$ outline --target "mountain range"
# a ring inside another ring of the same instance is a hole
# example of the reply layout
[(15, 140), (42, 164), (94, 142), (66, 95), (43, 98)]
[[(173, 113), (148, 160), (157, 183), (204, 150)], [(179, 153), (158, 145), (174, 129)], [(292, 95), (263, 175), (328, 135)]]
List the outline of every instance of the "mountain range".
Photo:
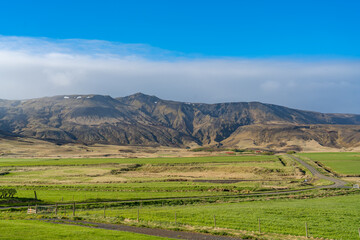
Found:
[(166, 100), (140, 93), (128, 96), (116, 98), (100, 95), (66, 95), (25, 100), (0, 100), (0, 138), (18, 137), (35, 138), (62, 144), (71, 143), (92, 144), (99, 143), (103, 144), (126, 145), (166, 146), (181, 147), (210, 146), (236, 147), (241, 148), (245, 147), (290, 150), (302, 150), (308, 143), (322, 147), (339, 148), (354, 148), (360, 146), (360, 115), (352, 114), (329, 114), (293, 109), (276, 105), (253, 102), (240, 102), (212, 104), (179, 102)]

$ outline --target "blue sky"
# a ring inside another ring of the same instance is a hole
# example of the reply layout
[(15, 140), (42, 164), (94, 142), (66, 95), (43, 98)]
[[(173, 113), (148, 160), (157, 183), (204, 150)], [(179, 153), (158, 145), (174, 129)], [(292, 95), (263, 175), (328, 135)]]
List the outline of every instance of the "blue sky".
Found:
[(69, 0), (55, 1), (13, 1), (0, 2), (0, 99), (20, 99), (65, 94), (106, 94), (115, 97), (141, 92), (167, 99), (189, 102), (207, 102), (258, 101), (282, 105), (294, 108), (325, 112), (360, 113), (360, 30), (360, 1), (225, 1), (155, 1)]
[(70, 0), (41, 1), (37, 0), (25, 1), (14, 0), (1, 2), (0, 11), (0, 31), (2, 35), (44, 37), (59, 39), (77, 38), (82, 39), (96, 39), (127, 43), (144, 43), (159, 48), (191, 54), (198, 54), (206, 56), (257, 57), (288, 56), (302, 56), (307, 55), (339, 57), (360, 57), (360, 52), (360, 19), (359, 15), (360, 7), (360, 1), (307, 0), (295, 1), (251, 1), (225, 0), (221, 1), (203, 0), (194, 1), (183, 0), (179, 1), (159, 0), (148, 1), (133, 0), (129, 1), (113, 0)]

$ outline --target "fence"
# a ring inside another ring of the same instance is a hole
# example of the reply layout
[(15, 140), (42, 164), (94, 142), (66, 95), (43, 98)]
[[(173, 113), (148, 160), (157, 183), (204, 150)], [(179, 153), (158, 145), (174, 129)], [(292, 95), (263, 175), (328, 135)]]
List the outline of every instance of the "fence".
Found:
[(41, 214), (57, 215), (61, 217), (75, 217), (79, 220), (97, 221), (107, 219), (111, 222), (116, 222), (121, 223), (126, 219), (143, 224), (162, 228), (173, 227), (186, 229), (195, 227), (200, 229), (204, 228), (210, 231), (224, 231), (245, 231), (254, 233), (260, 235), (271, 233), (272, 234), (279, 234), (309, 237), (319, 237), (337, 239), (359, 239), (360, 233), (360, 229), (352, 225), (352, 227), (340, 226), (335, 222), (331, 225), (324, 225), (318, 221), (309, 219), (303, 219), (303, 221), (288, 221), (292, 218), (290, 215), (284, 219), (275, 219), (259, 215), (252, 217), (242, 218), (232, 214), (228, 215), (217, 212), (218, 216), (211, 211), (203, 212), (182, 211), (182, 206), (176, 205), (166, 205), (162, 204), (155, 208), (151, 205), (143, 207), (142, 201), (138, 201), (136, 205), (126, 206), (116, 203), (58, 204), (51, 206), (41, 206), (29, 207), (28, 214), (32, 214), (36, 213)]
[[(55, 206), (41, 206), (29, 207), (27, 210), (27, 214), (49, 214), (72, 216), (74, 217), (83, 215), (86, 211), (86, 216), (91, 217), (91, 214), (88, 213), (95, 210), (89, 209), (84, 208), (73, 203), (74, 204), (60, 205), (59, 207), (57, 203)], [(257, 230), (249, 231), (254, 232), (258, 232), (259, 234), (263, 234), (268, 233), (264, 229), (264, 219), (258, 218), (256, 222), (258, 226)], [(190, 225), (183, 222), (179, 221), (180, 217), (179, 213), (174, 212), (174, 221), (168, 222), (163, 222), (168, 225), (174, 224), (178, 226), (184, 225)], [(142, 205), (140, 205), (136, 208), (132, 208), (136, 211), (135, 218), (129, 218), (138, 222), (142, 221), (141, 217), (142, 217), (141, 209)], [(219, 228), (218, 224), (220, 219), (215, 215), (209, 216), (209, 222), (212, 221), (213, 223), (212, 228), (217, 229)], [(304, 228), (303, 236), (310, 237), (310, 234), (307, 221), (303, 224)], [(103, 213), (101, 217), (105, 218), (107, 218), (107, 209), (110, 213), (113, 209), (108, 209), (104, 203), (103, 209)], [(100, 217), (100, 213), (97, 212), (96, 217)], [(96, 208), (98, 212), (100, 211), (100, 208)], [(113, 214), (108, 214), (109, 216), (113, 215)], [(146, 222), (150, 222), (147, 219)], [(359, 236), (360, 234), (360, 228), (359, 230)]]
[(37, 205), (34, 207), (28, 207), (27, 212), (27, 214), (57, 214), (57, 206), (45, 206)]

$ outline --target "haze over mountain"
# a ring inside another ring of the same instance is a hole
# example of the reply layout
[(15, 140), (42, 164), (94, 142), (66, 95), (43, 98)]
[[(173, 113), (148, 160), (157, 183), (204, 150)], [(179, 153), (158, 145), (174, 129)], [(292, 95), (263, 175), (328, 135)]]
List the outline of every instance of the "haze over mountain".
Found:
[(359, 146), (360, 134), (360, 115), (350, 114), (328, 114), (292, 109), (280, 106), (255, 102), (222, 103), (216, 104), (188, 103), (165, 100), (152, 96), (139, 93), (125, 97), (113, 98), (109, 96), (95, 95), (73, 95), (49, 97), (20, 101), (0, 100), (0, 137), (7, 137), (15, 136), (36, 138), (51, 141), (61, 144), (66, 143), (132, 145), (155, 145), (184, 147), (189, 146), (214, 146), (266, 148), (287, 150), (291, 149), (300, 150), (308, 143), (315, 143), (321, 146), (340, 148), (351, 148)]

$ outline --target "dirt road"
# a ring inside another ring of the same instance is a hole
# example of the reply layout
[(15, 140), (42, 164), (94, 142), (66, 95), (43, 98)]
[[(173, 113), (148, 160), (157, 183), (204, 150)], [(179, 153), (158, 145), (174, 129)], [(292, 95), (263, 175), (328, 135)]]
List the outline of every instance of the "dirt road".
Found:
[(334, 182), (334, 184), (329, 186), (326, 186), (326, 188), (351, 188), (347, 186), (344, 186), (348, 183), (346, 182), (341, 180), (333, 177), (326, 176), (317, 171), (316, 169), (304, 161), (297, 157), (290, 155), (286, 155), (298, 162), (309, 170), (313, 175), (313, 176), (318, 178), (323, 179)]
[[(157, 201), (175, 200), (198, 199), (205, 199), (223, 197), (227, 197), (232, 198), (236, 197), (253, 196), (264, 196), (279, 195), (293, 193), (303, 192), (312, 190), (316, 189), (329, 188), (351, 188), (350, 186), (346, 186), (347, 182), (341, 180), (333, 177), (326, 176), (317, 171), (316, 169), (304, 161), (292, 155), (287, 155), (308, 169), (312, 173), (314, 177), (327, 180), (334, 182), (334, 184), (330, 185), (319, 186), (303, 189), (290, 190), (269, 192), (255, 193), (244, 194), (224, 195), (217, 195), (194, 197), (176, 197), (162, 198), (140, 199), (129, 200), (113, 201), (91, 202), (82, 202), (76, 203), (76, 205), (95, 204), (109, 204), (113, 203), (134, 202), (141, 202), (159, 200)], [(29, 206), (15, 206), (11, 207), (0, 207), (0, 209), (19, 208), (24, 208)], [(72, 203), (64, 203), (62, 204), (58, 204), (58, 206), (69, 206), (74, 204)], [(55, 206), (54, 204), (48, 205), (41, 205), (44, 206)]]
[[(123, 231), (142, 234), (175, 239), (194, 240), (242, 240), (238, 238), (226, 236), (217, 236), (206, 234), (191, 232), (174, 231), (170, 230), (151, 228), (140, 227), (130, 226), (118, 224), (110, 224), (89, 222), (83, 221), (61, 220), (55, 219), (57, 220), (51, 220), (47, 219), (42, 221), (58, 224), (62, 224), (75, 225), (84, 227), (95, 228), (110, 230)], [(83, 225), (79, 225), (80, 222)]]
[[(158, 229), (139, 227), (130, 226), (118, 224), (113, 224), (97, 223), (81, 221), (63, 220), (57, 220), (59, 219), (50, 220), (48, 219), (43, 221), (45, 221), (57, 224), (65, 224), (76, 225), (86, 227), (98, 228), (111, 230), (132, 232), (137, 233), (155, 236), (171, 238), (175, 239), (196, 240), (239, 240), (239, 238), (232, 237), (226, 236), (217, 236), (205, 234), (188, 232), (174, 231), (162, 229)], [(319, 186), (307, 189), (290, 190), (286, 191), (277, 192), (255, 193), (251, 194), (231, 195), (231, 197), (242, 196), (276, 195), (307, 191), (315, 189), (328, 188), (351, 188), (346, 186), (346, 182), (336, 178), (323, 175), (310, 165), (297, 157), (291, 155), (287, 155), (308, 169), (312, 173), (314, 177), (327, 180), (334, 182), (334, 184), (326, 186)], [(172, 198), (156, 199), (159, 200), (182, 199), (208, 198), (213, 197), (220, 197), (218, 196), (206, 196), (204, 197), (194, 197), (176, 198)], [(17, 208), (26, 207), (24, 206), (18, 206)], [(143, 199), (144, 200), (135, 200), (138, 201), (147, 201)], [(88, 204), (86, 203), (77, 203), (80, 204)], [(63, 205), (71, 205), (69, 204), (60, 204)], [(225, 196), (230, 197), (229, 194)], [(111, 203), (109, 202), (102, 202), (105, 203)], [(149, 199), (150, 201), (155, 199)]]

